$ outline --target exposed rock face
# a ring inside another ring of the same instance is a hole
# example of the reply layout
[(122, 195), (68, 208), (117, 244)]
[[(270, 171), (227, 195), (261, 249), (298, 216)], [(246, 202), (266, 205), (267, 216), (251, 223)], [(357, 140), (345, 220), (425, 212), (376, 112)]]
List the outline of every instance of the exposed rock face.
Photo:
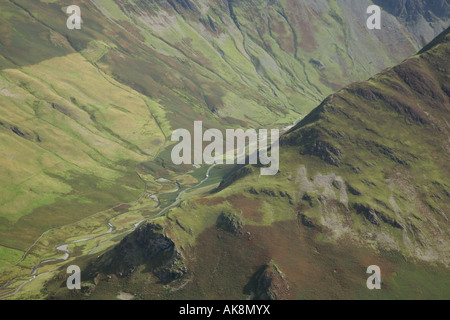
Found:
[(164, 265), (153, 270), (153, 273), (159, 278), (162, 283), (168, 283), (174, 280), (181, 278), (187, 271), (187, 269), (184, 263), (181, 253), (175, 250), (171, 258), (167, 260), (167, 261)]
[(394, 228), (403, 229), (403, 226), (402, 226), (394, 219), (388, 216), (384, 213), (364, 205), (360, 204), (355, 204), (354, 206), (358, 214), (362, 214), (365, 218), (373, 224), (379, 226), (380, 224), (379, 218), (380, 219), (384, 222), (388, 224), (394, 227)]
[(230, 212), (222, 212), (218, 218), (217, 223), (217, 227), (223, 230), (231, 233), (235, 235), (241, 235), (242, 233), (243, 223), (241, 218), (241, 214)]
[(450, 6), (448, 0), (433, 0), (429, 1), (425, 0), (398, 0), (394, 1), (390, 0), (373, 0), (374, 3), (381, 6), (384, 10), (396, 17), (401, 22), (405, 24), (409, 30), (419, 38), (423, 45), (430, 41), (442, 31), (442, 28), (448, 27), (448, 18), (450, 15)]
[(263, 268), (257, 276), (256, 282), (255, 295), (254, 299), (261, 300), (281, 300), (287, 298), (289, 290), (289, 286), (284, 274), (283, 274), (279, 268), (275, 263), (272, 262), (263, 267)]
[(183, 258), (172, 240), (162, 233), (163, 229), (161, 226), (149, 223), (143, 226), (130, 235), (123, 239), (120, 244), (111, 251), (103, 256), (100, 261), (101, 269), (109, 273), (114, 273), (120, 277), (128, 276), (140, 265), (146, 264), (152, 271), (163, 283), (167, 283), (183, 276), (187, 271)]
[(394, 1), (388, 0), (374, 0), (375, 3), (381, 6), (387, 11), (396, 16), (407, 21), (413, 21), (418, 19), (422, 17), (430, 22), (436, 21), (440, 18), (448, 19), (450, 12), (450, 6), (447, 0), (435, 0), (431, 1), (419, 0), (398, 0)]
[(299, 216), (299, 220), (300, 218), (301, 222), (304, 226), (312, 229), (316, 227), (315, 223), (307, 216), (305, 214), (301, 214), (300, 212)]
[(316, 140), (305, 150), (305, 154), (317, 156), (326, 162), (332, 165), (339, 167), (340, 163), (339, 157), (341, 154), (340, 150), (329, 143), (324, 141)]

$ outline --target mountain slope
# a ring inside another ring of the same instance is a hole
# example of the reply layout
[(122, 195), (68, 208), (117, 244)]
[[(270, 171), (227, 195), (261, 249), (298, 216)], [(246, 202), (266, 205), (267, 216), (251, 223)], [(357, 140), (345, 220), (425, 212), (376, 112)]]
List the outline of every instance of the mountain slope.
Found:
[[(172, 125), (185, 125), (193, 121), (190, 114), (200, 115), (208, 120), (216, 119), (220, 122), (243, 125), (264, 125), (276, 121), (286, 124), (308, 112), (329, 94), (349, 83), (364, 79), (388, 66), (397, 63), (417, 50), (448, 26), (448, 16), (441, 13), (450, 7), (446, 3), (428, 10), (417, 11), (414, 17), (420, 17), (421, 23), (403, 18), (403, 10), (396, 9), (390, 10), (391, 5), (380, 3), (390, 11), (384, 11), (382, 31), (370, 31), (365, 28), (366, 10), (371, 1), (276, 1), (211, 1), (207, 0), (165, 1), (80, 1), (84, 24), (81, 31), (66, 30), (65, 1), (48, 1), (10, 0), (3, 3), (6, 22), (3, 26), (1, 53), (6, 67), (20, 66), (85, 49), (94, 40), (104, 41), (110, 48), (96, 63), (118, 80), (160, 102), (169, 113)], [(247, 113), (236, 109), (237, 104), (246, 106)], [(180, 111), (184, 111), (186, 120), (176, 116)], [(421, 22), (429, 24), (425, 32)]]
[[(370, 1), (239, 1), (117, 1), (80, 1), (83, 21), (82, 30), (67, 30), (65, 10), (70, 1), (7, 0), (1, 3), (2, 24), (0, 31), (1, 106), (5, 109), (2, 118), (2, 144), (12, 148), (20, 140), (20, 153), (29, 157), (27, 161), (9, 150), (0, 164), (9, 171), (2, 177), (1, 220), (0, 243), (24, 249), (44, 231), (97, 210), (112, 206), (115, 200), (106, 195), (111, 189), (99, 186), (114, 183), (114, 179), (125, 176), (132, 194), (137, 195), (138, 177), (131, 178), (135, 165), (147, 155), (155, 155), (171, 131), (180, 127), (189, 128), (194, 120), (203, 120), (208, 127), (254, 127), (287, 125), (306, 114), (327, 95), (346, 84), (363, 79), (403, 59), (417, 50), (427, 39), (421, 36), (421, 27), (408, 31), (417, 24), (409, 19), (402, 24), (403, 10), (396, 9), (383, 15), (383, 28), (380, 32), (365, 29), (366, 9)], [(70, 175), (91, 175), (92, 169), (106, 166), (96, 186), (101, 193), (95, 200), (84, 194), (74, 193), (85, 202), (98, 202), (100, 206), (80, 206), (64, 199), (77, 188), (78, 180), (68, 181)], [(415, 15), (433, 24), (425, 32), (438, 33), (448, 22), (448, 16), (438, 14), (449, 6), (442, 2), (441, 7), (432, 7), (433, 16), (426, 15), (429, 10), (418, 11)], [(67, 161), (66, 150), (52, 138), (57, 137), (80, 150), (88, 148), (91, 159)], [(106, 173), (111, 165), (111, 152), (115, 154), (121, 148), (126, 148), (116, 160), (132, 160), (122, 173)], [(104, 142), (93, 142), (94, 136), (82, 138), (85, 129), (95, 136), (97, 130), (104, 131), (102, 137), (113, 141), (107, 155), (96, 147)], [(50, 224), (35, 224), (43, 212), (68, 211), (73, 218), (52, 218)], [(112, 107), (117, 116), (130, 113), (126, 124), (108, 118), (102, 110)], [(88, 106), (80, 82), (95, 89)], [(123, 88), (115, 92), (115, 102), (103, 98), (116, 86)], [(18, 234), (25, 231), (30, 238), (17, 240), (7, 234)], [(84, 128), (68, 129), (80, 122), (79, 117), (85, 119)], [(114, 198), (120, 201), (131, 198), (128, 191)], [(41, 176), (45, 183), (37, 194), (37, 177)], [(58, 169), (53, 163), (65, 158), (66, 164)], [(63, 65), (66, 77), (54, 72)], [(51, 105), (54, 114), (42, 117)], [(128, 99), (131, 91), (139, 100)], [(35, 176), (23, 185), (24, 177)], [(42, 137), (47, 140), (43, 151)], [(85, 146), (90, 140), (95, 146)], [(49, 127), (54, 131), (49, 138)], [(19, 132), (28, 137), (25, 141)]]
[[(279, 1), (141, 0), (79, 0), (83, 21), (81, 30), (67, 30), (65, 8), (73, 3), (68, 0), (5, 0), (0, 3), (0, 138), (4, 153), (0, 160), (0, 205), (1, 285), (16, 277), (13, 287), (28, 276), (41, 261), (59, 258), (62, 253), (54, 249), (59, 244), (93, 237), (91, 243), (78, 245), (70, 258), (86, 255), (106, 238), (110, 221), (114, 222), (114, 237), (176, 199), (175, 189), (193, 187), (202, 180), (208, 168), (177, 167), (170, 164), (170, 145), (167, 139), (175, 128), (191, 128), (193, 120), (203, 120), (205, 126), (223, 129), (232, 127), (253, 128), (285, 126), (304, 116), (329, 94), (350, 83), (364, 79), (414, 53), (448, 25), (448, 2), (420, 1), (411, 19), (408, 9), (413, 1), (404, 1), (404, 8), (391, 8), (391, 3), (379, 3), (384, 8), (381, 31), (371, 31), (366, 28), (366, 9), (374, 1), (364, 0)], [(221, 179), (228, 169), (215, 168), (209, 185), (195, 192), (200, 193)], [(271, 274), (276, 263), (268, 266), (260, 275)], [(44, 264), (43, 273), (62, 261)]]
[[(422, 52), (364, 82), (353, 84), (330, 96), (300, 123), (282, 138), (280, 172), (274, 177), (259, 176), (259, 169), (252, 166), (242, 166), (224, 182), (225, 187), (213, 194), (200, 196), (186, 201), (162, 218), (126, 237), (121, 244), (90, 264), (80, 259), (90, 277), (96, 277), (96, 284), (89, 294), (93, 299), (109, 295), (113, 286), (127, 292), (136, 292), (138, 298), (244, 298), (248, 297), (295, 298), (448, 298), (450, 252), (448, 223), (450, 203), (449, 169), (450, 97), (449, 65), (450, 47), (450, 28)], [(129, 258), (130, 250), (142, 250), (136, 243), (152, 242), (162, 235), (170, 240), (170, 254), (155, 266), (151, 257), (138, 261)], [(384, 289), (373, 293), (365, 288), (366, 267), (373, 264), (381, 266)], [(161, 265), (171, 275), (168, 287), (159, 282)], [(59, 282), (48, 282), (48, 289), (54, 290)], [(112, 280), (107, 280), (106, 274), (112, 274)]]

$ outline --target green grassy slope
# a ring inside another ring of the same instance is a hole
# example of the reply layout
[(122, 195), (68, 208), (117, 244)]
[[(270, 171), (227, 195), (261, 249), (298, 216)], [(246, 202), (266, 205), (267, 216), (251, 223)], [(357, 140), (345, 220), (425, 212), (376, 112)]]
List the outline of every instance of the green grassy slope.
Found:
[(92, 212), (140, 196), (144, 186), (134, 173), (134, 165), (149, 158), (157, 153), (165, 139), (144, 101), (139, 94), (101, 73), (80, 54), (72, 54), (67, 56), (54, 58), (35, 65), (14, 69), (5, 69), (0, 72), (0, 77), (3, 89), (0, 93), (0, 131), (3, 153), (1, 183), (1, 213), (0, 242), (12, 246), (25, 248), (47, 229), (79, 219), (87, 214), (86, 208)]

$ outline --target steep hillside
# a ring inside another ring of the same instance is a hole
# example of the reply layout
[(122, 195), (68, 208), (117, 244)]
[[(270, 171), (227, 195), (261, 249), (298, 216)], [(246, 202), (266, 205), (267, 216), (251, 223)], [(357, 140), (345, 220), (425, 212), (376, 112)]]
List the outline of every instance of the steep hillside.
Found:
[[(93, 262), (83, 261), (87, 284), (95, 277), (96, 284), (86, 297), (97, 298), (114, 294), (117, 289), (136, 293), (138, 298), (409, 298), (449, 298), (450, 231), (448, 227), (450, 202), (449, 170), (450, 150), (450, 81), (449, 77), (450, 28), (422, 52), (366, 81), (351, 85), (332, 95), (286, 135), (282, 137), (280, 172), (275, 176), (259, 176), (259, 169), (252, 166), (243, 166), (228, 176), (222, 187), (214, 193), (190, 199), (161, 218), (125, 238), (120, 245)], [(155, 265), (153, 258), (129, 260), (130, 253), (139, 248), (132, 243), (164, 243), (157, 240), (162, 237), (171, 244), (166, 256)], [(374, 263), (382, 269), (383, 289), (376, 292), (365, 289), (366, 268)], [(47, 288), (53, 297), (69, 297), (62, 291), (53, 293), (59, 282), (50, 282)], [(162, 281), (158, 270), (162, 267), (173, 276)], [(147, 231), (157, 229), (158, 233)]]
[[(177, 128), (191, 128), (194, 120), (203, 120), (205, 127), (224, 128), (284, 127), (305, 116), (328, 95), (353, 82), (363, 80), (415, 53), (448, 25), (448, 1), (404, 1), (399, 8), (390, 2), (378, 2), (383, 9), (381, 30), (366, 29), (367, 7), (377, 1), (361, 0), (287, 0), (277, 1), (255, 0), (5, 0), (0, 3), (0, 140), (3, 150), (0, 162), (0, 295), (13, 291), (28, 279), (31, 271), (42, 274), (63, 263), (58, 246), (72, 241), (71, 259), (109, 248), (134, 228), (135, 224), (159, 215), (163, 207), (176, 204), (176, 200), (209, 191), (231, 168), (215, 167), (209, 175), (208, 167), (174, 166), (170, 160), (170, 134)], [(73, 4), (80, 5), (83, 22), (81, 30), (67, 30), (65, 7)], [(267, 261), (267, 268), (258, 273), (257, 282), (264, 284), (266, 276), (277, 278), (277, 262)], [(332, 155), (338, 146), (323, 157), (343, 168), (347, 167), (339, 155)], [(322, 144), (308, 146), (307, 152), (317, 155), (329, 147)], [(241, 204), (243, 196), (256, 197), (260, 190), (249, 192), (242, 193), (235, 201)], [(293, 193), (283, 193), (282, 199), (294, 203)], [(202, 231), (211, 220), (195, 221)], [(432, 197), (427, 208), (440, 211)], [(412, 161), (407, 154), (399, 154), (399, 161)], [(272, 296), (260, 288), (257, 295)], [(277, 211), (260, 221), (269, 222)], [(370, 201), (371, 209), (382, 211)], [(205, 175), (211, 178), (202, 185)], [(326, 131), (317, 129), (311, 135)], [(254, 210), (260, 207), (256, 199)], [(375, 144), (374, 153), (381, 149)], [(254, 211), (255, 219), (261, 214)]]
[[(331, 92), (349, 83), (363, 79), (403, 59), (418, 49), (428, 37), (421, 37), (422, 27), (410, 19), (404, 19), (404, 11), (381, 2), (391, 14), (385, 12), (382, 31), (370, 31), (365, 28), (367, 1), (216, 1), (130, 1), (126, 0), (78, 1), (82, 11), (82, 30), (67, 30), (65, 8), (73, 1), (50, 1), (8, 0), (1, 3), (0, 54), (2, 144), (6, 149), (0, 165), (8, 170), (1, 178), (0, 221), (0, 243), (25, 250), (42, 231), (112, 205), (138, 194), (139, 179), (133, 173), (135, 164), (156, 153), (164, 144), (164, 137), (178, 127), (189, 128), (194, 120), (204, 120), (206, 126), (222, 128), (232, 126), (246, 127), (277, 126), (289, 124), (307, 113)], [(414, 16), (434, 24), (427, 29), (427, 35), (439, 32), (448, 22), (447, 3), (417, 10)], [(114, 197), (107, 196), (118, 177), (124, 177), (130, 192), (123, 190)], [(70, 176), (81, 176), (94, 181), (96, 191), (87, 189), (82, 193), (76, 191), (80, 184), (79, 179)], [(48, 219), (38, 211), (49, 212), (70, 211), (63, 219), (56, 212), (53, 218)], [(28, 236), (17, 240), (11, 233), (18, 234), (26, 230)], [(100, 204), (91, 206), (76, 204), (72, 213), (73, 201)], [(72, 145), (73, 158), (63, 145)], [(41, 216), (51, 222), (35, 223)], [(116, 162), (128, 160), (126, 167)], [(67, 202), (67, 196), (77, 198)]]
[(109, 47), (93, 62), (117, 80), (148, 96), (163, 105), (174, 128), (181, 125), (185, 127), (198, 117), (224, 125), (256, 126), (277, 123), (286, 124), (308, 112), (329, 94), (349, 83), (363, 79), (402, 60), (415, 52), (448, 26), (448, 4), (428, 5), (414, 11), (414, 18), (410, 18), (409, 3), (405, 4), (407, 9), (402, 10), (388, 2), (379, 4), (388, 11), (383, 12), (382, 30), (371, 31), (366, 29), (366, 10), (372, 1), (261, 1), (221, 1), (199, 0), (175, 1), (149, 1), (129, 0), (79, 1), (83, 20), (82, 30), (70, 30), (66, 29), (64, 8), (70, 1), (47, 1), (9, 0), (1, 4), (6, 23), (2, 24), (2, 43), (0, 53), (3, 59), (2, 68), (21, 66), (86, 49), (92, 40), (102, 41)]

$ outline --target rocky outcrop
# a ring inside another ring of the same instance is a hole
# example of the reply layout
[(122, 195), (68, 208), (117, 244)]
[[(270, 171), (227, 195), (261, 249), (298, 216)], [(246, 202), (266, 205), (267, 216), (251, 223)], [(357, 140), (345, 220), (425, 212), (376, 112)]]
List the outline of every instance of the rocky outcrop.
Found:
[(165, 264), (153, 270), (154, 275), (158, 277), (162, 283), (168, 283), (174, 280), (181, 278), (187, 271), (187, 269), (184, 263), (183, 258), (181, 254), (178, 250), (175, 250), (171, 258), (167, 260)]
[(26, 139), (33, 142), (41, 142), (41, 140), (40, 136), (36, 132), (32, 132), (28, 130), (21, 128), (16, 125), (0, 121), (0, 132), (8, 133), (8, 131), (11, 132), (17, 136), (21, 138)]
[(359, 204), (355, 204), (354, 207), (355, 209), (358, 214), (362, 214), (369, 222), (377, 226), (380, 226), (380, 220), (385, 223), (390, 225), (395, 228), (399, 229), (403, 229), (403, 226), (396, 220), (392, 218), (386, 214), (382, 212), (370, 207), (366, 205)]
[(437, 21), (439, 17), (446, 19), (450, 14), (450, 6), (447, 0), (435, 0), (431, 1), (421, 0), (399, 0), (395, 1), (387, 0), (376, 0), (373, 2), (381, 6), (387, 11), (401, 19), (410, 22), (417, 21), (421, 17), (428, 21)]
[(289, 286), (285, 276), (274, 262), (270, 262), (270, 263), (263, 267), (256, 275), (256, 281), (255, 294), (254, 299), (259, 300), (282, 300), (287, 298), (289, 291)]
[(300, 213), (298, 216), (301, 222), (304, 226), (312, 229), (316, 227), (315, 223), (309, 217), (304, 214)]
[(446, 0), (398, 0), (394, 1), (390, 0), (373, 0), (374, 3), (382, 7), (382, 9), (396, 17), (400, 23), (405, 24), (408, 30), (413, 32), (420, 42), (419, 44), (424, 45), (440, 33), (442, 29), (448, 27), (448, 18), (450, 14), (450, 3)]
[(172, 240), (163, 233), (163, 228), (158, 225), (149, 223), (139, 228), (133, 233), (126, 237), (111, 251), (102, 256), (99, 263), (101, 271), (108, 273), (113, 273), (120, 277), (124, 277), (129, 275), (135, 271), (138, 266), (146, 265), (161, 282), (166, 283), (170, 282), (183, 276), (187, 271), (182, 255)]
[(224, 211), (219, 216), (216, 224), (218, 228), (231, 233), (235, 235), (240, 235), (242, 234), (243, 224), (241, 216), (242, 216), (242, 213), (239, 214), (234, 212)]
[(340, 165), (340, 161), (341, 151), (337, 148), (331, 144), (325, 141), (316, 140), (306, 148), (304, 154), (307, 154), (319, 157), (321, 159), (327, 163), (339, 167)]

